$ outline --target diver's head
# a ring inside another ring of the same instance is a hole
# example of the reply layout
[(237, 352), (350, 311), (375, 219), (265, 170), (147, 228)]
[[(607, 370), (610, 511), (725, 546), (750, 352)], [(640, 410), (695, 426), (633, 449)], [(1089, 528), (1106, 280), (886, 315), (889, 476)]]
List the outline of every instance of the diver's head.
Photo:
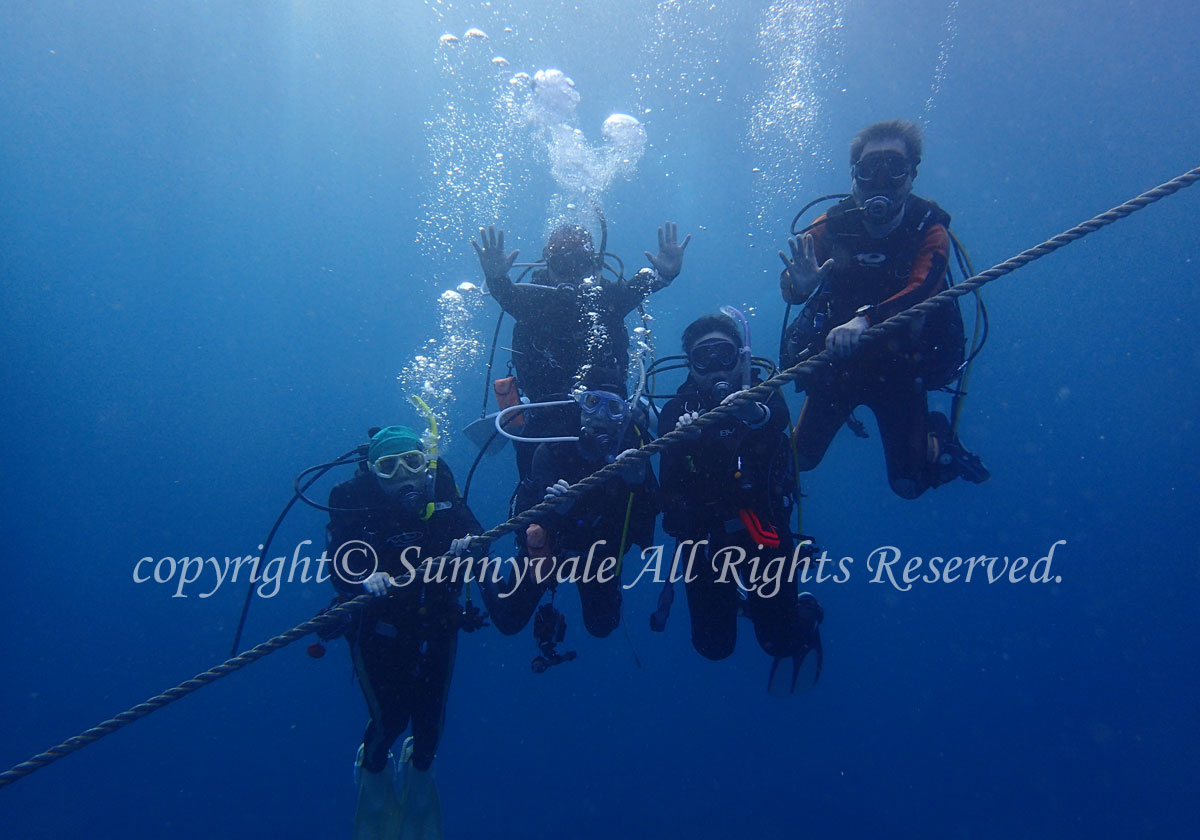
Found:
[(597, 265), (595, 249), (591, 235), (587, 230), (577, 224), (564, 224), (555, 229), (551, 234), (542, 252), (548, 271), (549, 285), (576, 284), (595, 273)]
[(368, 449), (368, 466), (382, 490), (393, 500), (406, 515), (421, 515), (429, 501), (429, 459), (420, 436), (408, 427), (394, 424), (382, 429), (372, 436)]
[(620, 450), (621, 443), (632, 416), (632, 409), (628, 402), (626, 386), (616, 371), (592, 368), (583, 377), (574, 395), (580, 409), (580, 423), (579, 446), (586, 457), (611, 461)]
[(692, 322), (684, 331), (682, 342), (691, 379), (700, 387), (701, 391), (710, 394), (718, 402), (730, 393), (738, 390), (741, 373), (739, 369), (743, 344), (741, 332), (732, 318), (724, 314), (708, 314)]
[(881, 235), (889, 233), (898, 223), (906, 201), (910, 193), (922, 152), (922, 138), (920, 130), (914, 123), (900, 120), (875, 123), (860, 131), (851, 142), (850, 159), (853, 185), (852, 194), (856, 203), (862, 210), (869, 229), (882, 230)]

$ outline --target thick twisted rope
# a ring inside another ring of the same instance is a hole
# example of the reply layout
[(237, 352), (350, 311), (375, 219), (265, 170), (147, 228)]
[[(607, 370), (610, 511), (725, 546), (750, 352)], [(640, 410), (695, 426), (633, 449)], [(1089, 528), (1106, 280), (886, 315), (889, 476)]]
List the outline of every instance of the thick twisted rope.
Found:
[(362, 595), (354, 599), (330, 608), (317, 616), (238, 655), (75, 736), (27, 760), (0, 774), (0, 787), (7, 786), (37, 770), (72, 753), (177, 700), (274, 652), (311, 633), (337, 623), (372, 599), (371, 595)]
[[(1200, 179), (1199, 166), (1114, 208), (1066, 231), (899, 313), (865, 330), (860, 340), (868, 344), (885, 338), (888, 334), (909, 329), (914, 319), (923, 318), (932, 310), (944, 305), (1065, 246), (1091, 233), (1193, 184)], [(632, 460), (646, 460), (654, 454), (664, 451), (677, 442), (694, 436), (705, 426), (717, 423), (734, 412), (739, 404), (748, 400), (762, 401), (769, 397), (771, 392), (791, 383), (807, 384), (821, 370), (832, 365), (833, 355), (827, 350), (823, 350), (751, 388), (741, 392), (727, 402), (701, 415), (687, 428), (674, 430), (572, 485), (559, 499), (542, 503), (483, 533), (479, 538), (479, 543), (490, 543), (522, 526), (530, 524), (559, 505), (562, 499), (575, 499), (600, 486)]]
[[(39, 754), (0, 774), (0, 787), (7, 786), (41, 768), (185, 696), (272, 653), (313, 632), (336, 623), (373, 599), (371, 595), (363, 595), (334, 607), (309, 620)], [(599, 487), (629, 464), (644, 461), (682, 440), (695, 437), (705, 426), (717, 423), (737, 410), (738, 405), (749, 400), (760, 401), (789, 383), (808, 384), (819, 371), (831, 365), (832, 355), (825, 349), (753, 387), (735, 395), (733, 399), (701, 415), (688, 427), (674, 430), (574, 484), (559, 499), (543, 502), (484, 532), (472, 542), (472, 547), (486, 546), (549, 513), (567, 499), (574, 500)], [(889, 334), (910, 328), (914, 319), (923, 318), (935, 308), (944, 305), (1151, 204), (1194, 184), (1200, 177), (1199, 166), (1120, 205), (1019, 254), (867, 329), (860, 338), (865, 343), (877, 342)], [(435, 565), (452, 558), (448, 555), (426, 561)]]

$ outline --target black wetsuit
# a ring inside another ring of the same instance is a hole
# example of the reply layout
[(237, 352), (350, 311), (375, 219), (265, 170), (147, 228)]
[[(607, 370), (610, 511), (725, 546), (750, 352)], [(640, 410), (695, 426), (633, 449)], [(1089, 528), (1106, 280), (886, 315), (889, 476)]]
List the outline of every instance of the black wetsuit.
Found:
[[(371, 716), (364, 738), (363, 768), (378, 773), (385, 766), (389, 749), (411, 722), (414, 739), (413, 764), (426, 771), (433, 760), (440, 736), (456, 651), (461, 583), (423, 583), (419, 580), (377, 598), (363, 608), (347, 632), (353, 664)], [(437, 507), (428, 521), (401, 513), (371, 473), (361, 470), (351, 479), (331, 489), (329, 507), (368, 510), (331, 513), (327, 533), (328, 555), (335, 557), (340, 546), (355, 539), (368, 543), (376, 553), (379, 569), (401, 579), (406, 573), (400, 554), (407, 547), (420, 546), (407, 555), (411, 565), (446, 552), (452, 539), (481, 531), (481, 526), (459, 496), (449, 467), (439, 461), (435, 491)], [(363, 594), (362, 585), (349, 583), (335, 572), (331, 578), (340, 593), (353, 597)], [(361, 553), (349, 555), (364, 565), (352, 571), (366, 575), (366, 560)]]
[[(578, 499), (566, 513), (542, 514), (537, 521), (548, 532), (550, 553), (561, 565), (567, 557), (580, 556), (580, 573), (593, 545), (605, 541), (593, 551), (592, 580), (578, 582), (584, 625), (591, 635), (604, 638), (620, 624), (621, 582), (619, 574), (610, 570), (605, 581), (596, 580), (595, 570), (603, 558), (617, 556), (623, 542), (626, 551), (635, 544), (644, 548), (653, 544), (655, 520), (658, 512), (658, 486), (649, 462), (641, 485), (631, 486), (620, 477), (610, 478), (604, 486)], [(519, 487), (515, 508), (521, 512), (543, 501), (546, 488), (562, 478), (573, 484), (604, 466), (604, 459), (583, 457), (576, 442), (539, 444), (533, 462), (531, 479)], [(509, 580), (483, 585), (484, 600), (493, 623), (503, 634), (515, 634), (525, 627), (553, 578), (539, 585), (530, 570), (514, 593), (499, 598), (514, 588)], [(520, 555), (526, 555), (523, 530), (516, 541)], [(637, 446), (636, 435), (628, 434), (623, 449)]]
[[(629, 334), (624, 320), (649, 295), (669, 285), (654, 271), (644, 268), (627, 281), (597, 280), (579, 284), (549, 285), (547, 270), (535, 270), (532, 282), (517, 284), (508, 277), (488, 280), (489, 293), (514, 320), (512, 335), (513, 363), (521, 391), (533, 403), (567, 399), (584, 365), (616, 371), (623, 381), (629, 367)], [(522, 435), (532, 438), (573, 435), (580, 424), (577, 407), (571, 405), (523, 412), (526, 421)], [(530, 474), (535, 444), (515, 444), (520, 475), (524, 479)]]
[[(766, 403), (771, 415), (757, 430), (733, 418), (705, 428), (700, 439), (686, 440), (663, 453), (660, 466), (664, 530), (678, 540), (709, 540), (707, 551), (697, 551), (691, 570), (696, 580), (685, 583), (694, 647), (704, 657), (715, 660), (726, 658), (734, 651), (740, 602), (738, 580), (729, 572), (719, 581), (725, 564), (722, 548), (741, 547), (748, 558), (759, 556), (764, 562), (783, 555), (790, 569), (794, 544), (789, 527), (794, 483), (788, 445), (789, 414), (780, 392), (774, 390)], [(792, 656), (803, 642), (796, 615), (797, 580), (794, 576), (767, 597), (760, 591), (747, 592), (745, 607), (762, 650), (774, 656)], [(659, 417), (660, 430), (672, 430), (683, 412), (706, 411), (719, 401), (702, 392), (690, 376), (678, 394), (666, 403)], [(746, 524), (754, 519), (778, 537), (778, 546), (762, 548)], [(747, 563), (737, 566), (743, 583), (750, 583)]]
[[(860, 348), (850, 359), (834, 361), (807, 389), (807, 396), (792, 437), (800, 471), (813, 470), (821, 461), (833, 438), (856, 406), (865, 405), (875, 414), (882, 440), (890, 485), (897, 494), (909, 499), (954, 477), (954, 472), (926, 460), (929, 417), (927, 391), (950, 383), (964, 357), (963, 323), (956, 304), (936, 310), (911, 334)], [(823, 350), (829, 330), (850, 321), (861, 306), (874, 306), (867, 318), (872, 325), (945, 289), (949, 254), (948, 215), (933, 202), (910, 195), (899, 227), (883, 238), (871, 237), (851, 198), (841, 202), (814, 224), (813, 233), (817, 263), (833, 258), (832, 277), (789, 327), (780, 358), (784, 368), (794, 363), (794, 355), (807, 347)]]

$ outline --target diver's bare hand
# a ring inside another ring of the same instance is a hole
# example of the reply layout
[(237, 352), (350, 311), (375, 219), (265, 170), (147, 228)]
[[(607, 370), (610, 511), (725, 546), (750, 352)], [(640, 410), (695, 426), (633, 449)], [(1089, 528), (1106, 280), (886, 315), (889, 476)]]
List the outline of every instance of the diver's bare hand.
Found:
[(651, 255), (648, 251), (644, 253), (650, 263), (666, 283), (672, 282), (681, 271), (684, 251), (690, 241), (690, 233), (681, 244), (678, 238), (678, 228), (675, 223), (668, 221), (658, 231), (659, 252), (655, 255)]
[(690, 412), (686, 411), (681, 414), (677, 420), (674, 431), (679, 431), (684, 432), (685, 436), (693, 439), (701, 436), (702, 432), (699, 426), (695, 425), (700, 416), (700, 412)]
[(786, 268), (780, 277), (781, 294), (785, 301), (795, 304), (804, 302), (815, 289), (831, 273), (833, 266), (832, 257), (819, 266), (815, 254), (815, 242), (812, 234), (806, 234), (801, 238), (791, 237), (787, 240), (791, 258), (782, 251), (778, 252)]
[(544, 582), (552, 572), (554, 564), (551, 554), (549, 534), (541, 524), (530, 524), (525, 531), (527, 558), (536, 582), (540, 583)]
[(395, 586), (395, 581), (388, 573), (380, 571), (376, 571), (365, 580), (362, 585), (365, 591), (369, 594), (375, 597), (380, 597), (386, 594), (391, 586)]
[(863, 334), (870, 326), (866, 317), (857, 316), (849, 321), (831, 330), (826, 339), (826, 347), (834, 356), (845, 358), (851, 355), (857, 347)]
[(559, 479), (554, 484), (547, 486), (543, 501), (554, 503), (554, 509), (557, 513), (564, 514), (568, 512), (573, 504), (573, 499), (567, 495), (570, 488), (569, 483), (564, 479)]
[(509, 272), (520, 251), (515, 251), (506, 255), (504, 251), (504, 231), (498, 229), (493, 225), (486, 229), (481, 228), (479, 234), (481, 245), (472, 240), (471, 243), (478, 256), (485, 278), (490, 281), (505, 277)]

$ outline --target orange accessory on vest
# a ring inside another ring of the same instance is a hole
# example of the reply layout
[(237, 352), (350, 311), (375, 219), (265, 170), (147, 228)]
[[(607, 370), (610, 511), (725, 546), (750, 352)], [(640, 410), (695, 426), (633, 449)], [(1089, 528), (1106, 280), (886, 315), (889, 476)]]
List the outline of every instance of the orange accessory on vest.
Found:
[[(503, 410), (520, 404), (520, 397), (518, 384), (515, 376), (510, 376), (493, 381), (493, 387), (498, 406)], [(525, 421), (523, 412), (518, 411), (508, 414), (504, 424), (506, 429), (519, 429), (523, 427)]]

